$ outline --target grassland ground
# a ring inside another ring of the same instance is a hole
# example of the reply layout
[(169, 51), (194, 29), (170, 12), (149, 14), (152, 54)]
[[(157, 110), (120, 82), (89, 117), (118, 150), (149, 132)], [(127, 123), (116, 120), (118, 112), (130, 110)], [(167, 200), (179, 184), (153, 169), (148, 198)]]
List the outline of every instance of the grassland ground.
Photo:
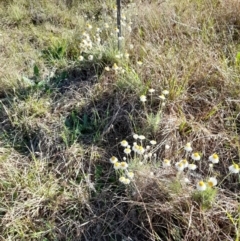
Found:
[[(202, 241), (240, 241), (240, 235), (240, 66), (240, 2), (236, 0), (182, 0), (122, 1), (122, 37), (118, 39), (116, 0), (38, 0), (0, 0), (0, 206), (0, 240), (7, 241), (79, 241), (159, 241), (197, 240)], [(118, 40), (122, 42), (118, 51)]]

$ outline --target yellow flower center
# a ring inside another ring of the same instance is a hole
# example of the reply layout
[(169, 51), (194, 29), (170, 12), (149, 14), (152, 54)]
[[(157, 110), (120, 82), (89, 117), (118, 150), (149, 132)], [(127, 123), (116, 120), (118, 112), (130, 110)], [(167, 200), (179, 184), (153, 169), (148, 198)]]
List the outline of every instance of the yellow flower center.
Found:
[(187, 162), (186, 158), (185, 160), (184, 158), (182, 161), (183, 164), (186, 164)]
[(213, 156), (213, 159), (218, 159), (218, 155), (217, 154), (213, 154), (212, 158)]
[(214, 185), (212, 181), (208, 181), (208, 185), (211, 187), (215, 186)]
[(200, 181), (199, 184), (199, 186), (203, 187), (205, 185), (203, 181)]
[(194, 153), (194, 157), (199, 157), (199, 154), (198, 153)]
[(233, 164), (234, 169), (239, 170), (240, 169), (238, 165), (239, 164)]

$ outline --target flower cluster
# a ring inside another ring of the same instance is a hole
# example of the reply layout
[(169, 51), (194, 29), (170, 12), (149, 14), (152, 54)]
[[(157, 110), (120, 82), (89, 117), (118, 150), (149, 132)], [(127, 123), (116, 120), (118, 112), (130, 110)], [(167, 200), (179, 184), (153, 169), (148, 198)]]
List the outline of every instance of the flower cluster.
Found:
[[(166, 105), (165, 101), (167, 98), (168, 93), (169, 95), (169, 91), (167, 90), (163, 90), (161, 94), (162, 95), (160, 95), (156, 98), (162, 101), (162, 106), (165, 106)], [(155, 89), (151, 88), (148, 91), (152, 102), (153, 94), (155, 93)], [(145, 95), (141, 95), (140, 97), (140, 101), (144, 103), (147, 101), (147, 96)]]
[[(122, 8), (121, 27), (121, 36), (119, 35), (120, 29), (116, 25), (117, 9), (116, 5), (110, 12), (108, 11), (99, 18), (97, 22), (94, 22), (94, 28), (91, 24), (95, 18), (93, 16), (91, 19), (87, 16), (85, 16), (85, 30), (80, 35), (80, 45), (79, 43), (80, 56), (77, 58), (82, 62), (86, 60), (91, 61), (95, 59), (101, 59), (105, 50), (112, 46), (113, 42), (116, 46), (118, 41), (122, 41), (122, 46), (126, 47), (124, 41), (125, 37), (129, 36), (132, 30), (132, 23), (131, 19), (135, 8), (135, 4), (128, 4), (127, 6)], [(112, 70), (117, 74), (126, 72), (122, 67), (117, 65), (115, 62), (113, 66), (106, 66), (105, 70), (108, 71)], [(130, 55), (128, 52), (120, 52), (115, 55), (115, 59), (123, 59), (128, 60)], [(133, 49), (133, 44), (129, 43), (129, 50)], [(96, 56), (98, 52), (98, 56)]]
[(143, 165), (143, 161), (147, 161), (147, 160), (152, 158), (152, 156), (156, 159), (156, 155), (152, 153), (152, 147), (158, 143), (154, 140), (150, 140), (149, 143), (151, 145), (144, 146), (142, 141), (146, 140), (146, 137), (142, 135), (134, 134), (133, 135), (133, 139), (134, 137), (135, 141), (132, 146), (125, 140), (121, 140), (120, 144), (123, 149), (123, 153), (126, 155), (123, 157), (123, 161), (118, 161), (118, 158), (114, 156), (110, 158), (110, 162), (112, 163), (114, 168), (120, 175), (119, 181), (123, 183), (124, 184), (130, 184), (134, 177), (134, 173), (131, 171), (129, 171), (129, 164), (131, 167), (131, 163), (135, 160), (137, 160), (139, 165)]

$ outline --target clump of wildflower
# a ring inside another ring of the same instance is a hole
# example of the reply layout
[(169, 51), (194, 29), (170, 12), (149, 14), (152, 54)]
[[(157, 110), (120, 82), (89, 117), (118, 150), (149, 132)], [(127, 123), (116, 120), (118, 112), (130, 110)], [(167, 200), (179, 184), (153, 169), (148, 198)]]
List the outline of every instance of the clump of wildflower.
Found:
[(186, 145), (184, 146), (184, 150), (188, 152), (191, 152), (192, 150), (191, 143), (190, 142), (186, 143)]
[(147, 100), (146, 96), (145, 95), (141, 95), (140, 98), (141, 103), (142, 102), (146, 102)]
[(233, 165), (229, 166), (229, 169), (230, 173), (235, 173), (235, 174), (240, 172), (240, 168), (239, 165), (234, 163)]
[(210, 177), (207, 182), (208, 186), (211, 187), (218, 185), (217, 184), (217, 179), (214, 177)]
[(178, 172), (182, 172), (184, 169), (184, 164), (181, 162), (177, 162), (175, 165), (175, 166), (178, 171)]
[(118, 158), (117, 158), (114, 156), (113, 156), (109, 159), (112, 164), (116, 163), (117, 161), (118, 163)]
[(215, 153), (210, 156), (209, 157), (209, 161), (210, 161), (214, 164), (218, 163), (219, 161), (219, 156)]
[(120, 169), (125, 170), (128, 168), (128, 164), (125, 162), (120, 162)]
[(189, 170), (195, 170), (197, 167), (197, 165), (193, 164), (189, 164), (188, 167)]
[(192, 154), (191, 157), (193, 160), (197, 161), (201, 159), (201, 157), (198, 152), (196, 152)]
[(205, 191), (207, 187), (205, 183), (203, 182), (205, 181), (199, 181), (197, 184), (197, 190), (201, 191)]
[(122, 140), (124, 141), (121, 141), (120, 145), (121, 143), (121, 146), (126, 147), (128, 147), (128, 142), (126, 140)]
[(171, 165), (171, 161), (168, 159), (164, 159), (163, 162), (163, 166), (164, 168), (172, 166)]

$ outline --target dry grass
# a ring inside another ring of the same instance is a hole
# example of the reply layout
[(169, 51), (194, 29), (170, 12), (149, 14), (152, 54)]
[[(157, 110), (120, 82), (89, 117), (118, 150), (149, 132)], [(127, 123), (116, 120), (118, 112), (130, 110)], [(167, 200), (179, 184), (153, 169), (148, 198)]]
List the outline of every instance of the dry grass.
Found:
[[(203, 0), (134, 1), (135, 7), (124, 0), (123, 7), (127, 18), (132, 21), (131, 32), (123, 30), (125, 38), (122, 45), (122, 54), (129, 53), (129, 59), (119, 59), (116, 40), (114, 30), (114, 0), (98, 1), (53, 0), (49, 1), (41, 0), (34, 4), (30, 1), (0, 0), (0, 114), (0, 240), (73, 240), (127, 241), (136, 240), (173, 241), (184, 240), (215, 241), (219, 240), (240, 241), (240, 187), (239, 174), (229, 175), (228, 167), (234, 162), (239, 164), (240, 146), (240, 44), (240, 1)], [(124, 156), (120, 142), (124, 139), (133, 144), (133, 133), (145, 135), (148, 140), (156, 140), (157, 144), (153, 150), (156, 156), (140, 165), (137, 157), (129, 162), (129, 168), (135, 172), (134, 180), (127, 186), (119, 182), (119, 173), (114, 170), (108, 159), (114, 155), (120, 159)], [(202, 160), (196, 172), (177, 174), (175, 168), (162, 169), (163, 158), (171, 159), (173, 164), (185, 156), (182, 147), (190, 141), (194, 149), (202, 154)], [(87, 23), (92, 24), (91, 37), (95, 36), (97, 27), (103, 27), (106, 22), (111, 26), (101, 32), (101, 46), (95, 44), (91, 51), (81, 51), (85, 61), (79, 61), (80, 49), (79, 45)], [(203, 193), (196, 192), (196, 182), (215, 175), (219, 182), (218, 186)], [(219, 154), (220, 162), (214, 166), (213, 172), (209, 172), (208, 157), (215, 152)], [(119, 75), (114, 70), (106, 71), (105, 66), (112, 67), (115, 63), (126, 71)], [(170, 90), (163, 106), (158, 97), (163, 90)], [(145, 104), (140, 102), (139, 97), (144, 94), (148, 99)], [(155, 92), (151, 98), (148, 93), (149, 88), (154, 88)], [(93, 61), (87, 60), (89, 54), (93, 55)], [(185, 177), (189, 177), (189, 183), (184, 182)], [(165, 149), (166, 143), (171, 148)]]

